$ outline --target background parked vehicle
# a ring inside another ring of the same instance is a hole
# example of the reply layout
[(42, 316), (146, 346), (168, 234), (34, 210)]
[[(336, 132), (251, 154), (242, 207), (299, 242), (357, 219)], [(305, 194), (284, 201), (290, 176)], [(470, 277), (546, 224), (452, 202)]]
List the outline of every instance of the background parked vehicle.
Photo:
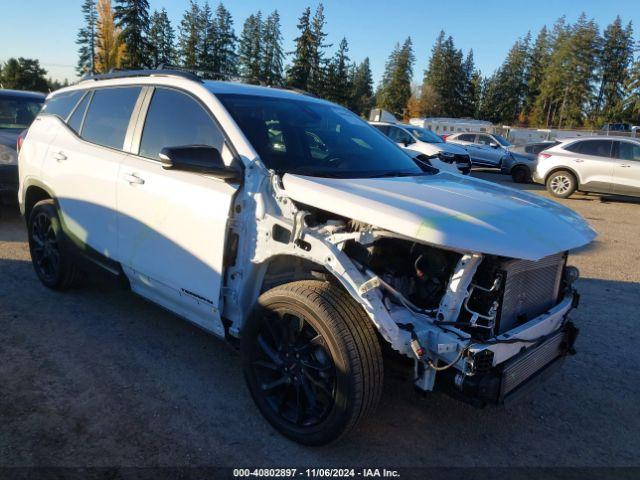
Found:
[(470, 157), (464, 148), (446, 143), (437, 135), (431, 131), (417, 126), (384, 122), (369, 122), (375, 127), (390, 138), (415, 158), (422, 161), (427, 161), (436, 168), (454, 173), (470, 174), (471, 166)]
[(512, 179), (517, 183), (530, 183), (532, 180), (533, 172), (535, 171), (538, 155), (542, 151), (560, 143), (556, 141), (546, 141), (544, 142), (531, 143), (526, 145), (514, 146), (510, 148), (511, 155), (504, 160), (501, 169), (501, 173), (511, 175)]
[(556, 197), (567, 198), (577, 191), (634, 196), (640, 196), (640, 141), (633, 139), (604, 138), (603, 137), (567, 140), (540, 153), (534, 176), (534, 182), (545, 184), (549, 192)]
[(468, 132), (470, 133), (456, 133), (447, 137), (446, 142), (463, 146), (469, 154), (473, 166), (479, 166), (501, 168), (502, 164), (508, 160), (510, 155), (509, 149), (513, 146), (510, 142), (500, 135), (496, 134), (488, 133)]
[(15, 196), (18, 189), (18, 165), (17, 144), (20, 133), (28, 128), (40, 110), (45, 99), (45, 95), (40, 93), (2, 89), (0, 93), (0, 197)]

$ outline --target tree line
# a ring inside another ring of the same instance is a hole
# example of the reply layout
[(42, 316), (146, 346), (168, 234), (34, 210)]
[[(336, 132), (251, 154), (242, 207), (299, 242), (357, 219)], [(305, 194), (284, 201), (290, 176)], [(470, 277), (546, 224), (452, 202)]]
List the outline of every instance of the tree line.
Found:
[(582, 127), (599, 127), (606, 122), (623, 122), (640, 123), (640, 55), (635, 56), (633, 30), (631, 22), (625, 25), (619, 16), (601, 33), (595, 21), (583, 14), (572, 25), (563, 17), (557, 20), (551, 29), (544, 26), (533, 40), (530, 32), (514, 43), (501, 66), (491, 75), (485, 77), (475, 68), (472, 50), (465, 54), (455, 47), (453, 39), (441, 32), (434, 43), (421, 86), (412, 88), (414, 57), (410, 38), (396, 48), (389, 58), (377, 96), (377, 105), (403, 118), (433, 116), (477, 118), (503, 124), (569, 128)]
[[(235, 32), (233, 18), (222, 2), (214, 10), (208, 2), (190, 1), (177, 28), (172, 25), (165, 9), (151, 12), (148, 0), (95, 0), (84, 0), (82, 5), (83, 25), (76, 36), (79, 48), (77, 74), (102, 73), (115, 69), (156, 68), (160, 65), (171, 65), (194, 70), (213, 79), (238, 79), (250, 83), (271, 86), (283, 86), (303, 90), (344, 105), (365, 116), (374, 104), (373, 81), (368, 58), (360, 63), (350, 61), (348, 42), (343, 37), (334, 56), (327, 56), (326, 50), (333, 46), (327, 43), (325, 30), (326, 22), (323, 5), (319, 4), (315, 11), (305, 7), (297, 23), (298, 33), (293, 53), (284, 51), (279, 12), (275, 10), (267, 15), (260, 11), (249, 16), (242, 25), (239, 36)], [(288, 56), (291, 63), (285, 65)]]
[[(77, 74), (108, 72), (113, 69), (155, 68), (161, 64), (193, 69), (215, 79), (239, 79), (249, 83), (300, 89), (343, 105), (365, 117), (373, 107), (384, 108), (400, 118), (435, 116), (476, 118), (504, 124), (570, 128), (622, 121), (640, 124), (640, 55), (635, 51), (632, 22), (625, 24), (619, 16), (601, 32), (596, 22), (582, 14), (574, 24), (561, 17), (550, 28), (544, 26), (533, 39), (530, 33), (516, 40), (499, 69), (486, 77), (476, 66), (472, 49), (466, 53), (456, 47), (452, 37), (440, 32), (428, 57), (421, 85), (413, 84), (416, 59), (411, 38), (397, 44), (387, 59), (383, 75), (375, 90), (368, 57), (358, 63), (350, 60), (348, 40), (343, 37), (334, 49), (327, 39), (324, 7), (320, 3), (314, 12), (307, 6), (299, 16), (293, 52), (284, 51), (278, 10), (265, 14), (259, 11), (247, 17), (237, 35), (232, 16), (222, 2), (213, 9), (208, 1), (190, 1), (177, 27), (172, 24), (165, 9), (151, 11), (148, 0), (84, 0), (82, 6), (83, 24), (77, 35), (78, 53)], [(4, 77), (24, 78), (30, 89), (45, 90), (60, 85), (44, 79), (45, 72), (34, 59), (11, 59), (2, 69)], [(2, 84), (16, 85), (16, 81), (6, 81)]]

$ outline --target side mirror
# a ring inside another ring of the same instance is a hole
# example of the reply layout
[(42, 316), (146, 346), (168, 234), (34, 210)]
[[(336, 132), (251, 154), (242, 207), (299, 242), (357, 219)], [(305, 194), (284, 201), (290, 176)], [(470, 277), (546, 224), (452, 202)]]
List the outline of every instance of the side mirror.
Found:
[(197, 173), (208, 174), (229, 181), (239, 181), (242, 177), (240, 169), (230, 166), (225, 165), (218, 149), (210, 146), (196, 145), (180, 146), (163, 148), (159, 155), (160, 160), (164, 169), (169, 169)]
[(488, 145), (492, 148), (496, 149), (500, 146), (495, 142), (492, 142)]

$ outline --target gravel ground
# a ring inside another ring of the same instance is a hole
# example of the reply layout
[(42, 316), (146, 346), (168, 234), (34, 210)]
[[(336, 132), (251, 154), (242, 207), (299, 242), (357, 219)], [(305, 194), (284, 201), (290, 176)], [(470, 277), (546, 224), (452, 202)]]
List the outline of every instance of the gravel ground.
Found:
[[(417, 396), (409, 383), (395, 376), (387, 376), (383, 398), (376, 416), (353, 435), (336, 445), (320, 448), (303, 448), (279, 436), (258, 414), (243, 383), (238, 355), (227, 345), (127, 291), (100, 282), (67, 294), (53, 293), (39, 284), (30, 264), (24, 226), (14, 207), (0, 210), (0, 466), (304, 466), (639, 466), (640, 450), (640, 359), (638, 320), (640, 301), (640, 201), (593, 195), (578, 195), (562, 202), (582, 214), (601, 234), (594, 245), (573, 255), (572, 263), (580, 268), (581, 307), (572, 315), (582, 332), (577, 344), (578, 355), (566, 361), (564, 368), (523, 401), (507, 407), (479, 410), (440, 395)], [(475, 172), (477, 176), (511, 184), (505, 176)], [(519, 187), (546, 195), (538, 186), (528, 185)]]

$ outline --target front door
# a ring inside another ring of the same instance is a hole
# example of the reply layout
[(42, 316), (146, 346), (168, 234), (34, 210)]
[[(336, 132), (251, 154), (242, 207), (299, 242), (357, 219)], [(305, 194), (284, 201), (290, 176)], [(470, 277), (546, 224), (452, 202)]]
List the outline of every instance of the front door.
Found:
[(505, 153), (503, 149), (499, 145), (493, 146), (491, 145), (496, 145), (496, 141), (490, 135), (482, 134), (478, 134), (476, 141), (476, 155), (479, 163), (482, 163), (488, 166), (498, 166)]
[(618, 161), (614, 164), (612, 181), (614, 194), (627, 195), (640, 196), (640, 144), (621, 140), (615, 142), (617, 145), (617, 157)]
[(238, 187), (206, 175), (180, 171), (165, 170), (158, 160), (160, 151), (167, 146), (208, 145), (219, 149), (226, 161), (231, 161), (232, 155), (226, 147), (224, 137), (209, 112), (196, 99), (185, 93), (167, 88), (157, 88), (148, 92), (145, 104), (149, 104), (146, 117), (139, 120), (139, 128), (144, 124), (138, 145), (133, 145), (131, 154), (126, 157), (120, 167), (118, 178), (118, 257), (129, 278), (133, 290), (217, 335), (224, 335), (224, 329), (220, 319), (220, 301), (227, 226), (234, 194)]

